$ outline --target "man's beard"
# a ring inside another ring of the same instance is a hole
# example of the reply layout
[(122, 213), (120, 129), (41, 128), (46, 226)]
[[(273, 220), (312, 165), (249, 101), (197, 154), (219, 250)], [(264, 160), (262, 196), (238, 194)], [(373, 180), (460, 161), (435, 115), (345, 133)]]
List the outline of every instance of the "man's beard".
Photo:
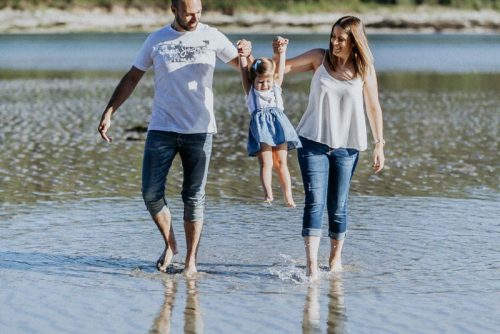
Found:
[(180, 20), (178, 15), (175, 15), (175, 20), (176, 22), (180, 27), (186, 31), (191, 31), (195, 29), (196, 29), (197, 24), (192, 28), (189, 27), (187, 23), (184, 23)]

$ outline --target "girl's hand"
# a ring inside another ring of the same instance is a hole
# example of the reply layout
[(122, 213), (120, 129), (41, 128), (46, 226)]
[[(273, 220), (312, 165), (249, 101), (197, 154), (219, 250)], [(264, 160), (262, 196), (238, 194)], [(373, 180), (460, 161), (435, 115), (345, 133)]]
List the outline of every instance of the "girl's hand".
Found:
[(252, 47), (251, 42), (244, 39), (237, 41), (236, 45), (238, 50), (239, 56), (242, 57), (248, 57), (251, 53), (252, 51)]
[(278, 36), (273, 40), (272, 45), (273, 49), (273, 53), (281, 53), (285, 52), (288, 44), (289, 40), (284, 38), (280, 36)]
[(385, 160), (383, 149), (384, 143), (382, 142), (378, 142), (375, 146), (373, 153), (373, 163), (372, 167), (375, 173), (379, 172), (383, 169)]

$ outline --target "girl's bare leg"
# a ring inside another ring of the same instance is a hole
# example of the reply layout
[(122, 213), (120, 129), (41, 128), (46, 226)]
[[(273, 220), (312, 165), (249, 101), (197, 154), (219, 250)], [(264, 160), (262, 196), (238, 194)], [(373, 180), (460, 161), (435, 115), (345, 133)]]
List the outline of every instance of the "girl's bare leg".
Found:
[(260, 168), (260, 178), (262, 186), (263, 186), (265, 202), (270, 203), (273, 201), (272, 184), (273, 153), (271, 146), (265, 144), (261, 144), (261, 150), (257, 154), (259, 162)]
[(286, 143), (273, 147), (273, 163), (276, 170), (278, 174), (281, 186), (284, 196), (285, 204), (289, 207), (296, 207), (292, 194), (291, 181), (290, 174), (288, 169), (287, 160), (288, 149)]

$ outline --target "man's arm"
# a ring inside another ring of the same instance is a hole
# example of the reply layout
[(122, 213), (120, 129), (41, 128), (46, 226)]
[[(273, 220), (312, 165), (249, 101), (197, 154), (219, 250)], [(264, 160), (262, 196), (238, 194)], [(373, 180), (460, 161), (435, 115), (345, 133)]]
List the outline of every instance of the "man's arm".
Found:
[(98, 127), (98, 131), (103, 139), (108, 142), (112, 142), (112, 138), (107, 135), (107, 132), (111, 124), (111, 116), (128, 98), (132, 93), (139, 82), (143, 76), (145, 72), (133, 66), (123, 77), (115, 89), (102, 115), (101, 120)]

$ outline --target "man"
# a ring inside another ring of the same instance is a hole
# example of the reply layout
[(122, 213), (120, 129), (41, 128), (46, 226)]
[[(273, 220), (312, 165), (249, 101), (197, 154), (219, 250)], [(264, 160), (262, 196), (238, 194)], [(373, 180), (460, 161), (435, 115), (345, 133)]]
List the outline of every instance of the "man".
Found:
[(212, 144), (212, 136), (216, 131), (213, 106), (212, 83), (216, 57), (238, 69), (238, 52), (249, 57), (251, 48), (249, 42), (239, 41), (237, 50), (225, 36), (217, 30), (199, 22), (202, 9), (201, 0), (172, 0), (171, 9), (174, 15), (174, 22), (148, 36), (132, 67), (120, 81), (103, 113), (98, 129), (103, 139), (111, 143), (111, 139), (107, 134), (111, 121), (111, 116), (131, 94), (149, 67), (153, 66), (155, 74), (155, 88), (153, 109), (144, 151), (142, 178), (142, 193), (146, 206), (165, 241), (165, 248), (157, 263), (157, 269), (164, 273), (177, 250), (171, 223), (171, 216), (165, 196), (165, 188), (166, 178), (174, 157), (179, 154), (182, 161), (184, 179), (182, 187), (182, 197), (184, 205), (184, 225), (187, 248), (184, 272), (187, 277), (197, 273), (196, 260), (203, 223), (205, 196), (205, 187)]

